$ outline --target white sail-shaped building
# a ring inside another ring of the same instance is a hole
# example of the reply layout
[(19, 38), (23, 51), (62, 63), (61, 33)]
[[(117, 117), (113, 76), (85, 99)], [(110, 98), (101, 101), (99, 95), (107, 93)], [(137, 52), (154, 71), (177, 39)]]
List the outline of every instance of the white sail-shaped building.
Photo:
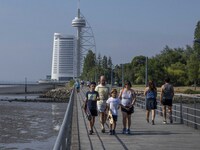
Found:
[(74, 57), (76, 41), (75, 36), (71, 35), (65, 35), (58, 33), (54, 33), (53, 51), (52, 60), (52, 61), (51, 80), (62, 81), (69, 81), (69, 80), (74, 78)]

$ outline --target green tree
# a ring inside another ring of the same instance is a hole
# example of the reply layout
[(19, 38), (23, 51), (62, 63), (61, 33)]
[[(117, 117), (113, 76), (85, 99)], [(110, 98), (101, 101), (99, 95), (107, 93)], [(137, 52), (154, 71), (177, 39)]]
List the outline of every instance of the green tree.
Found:
[[(194, 67), (199, 69), (196, 70), (197, 75), (194, 76), (198, 76), (195, 82), (197, 82), (200, 78), (200, 43), (196, 43), (196, 41), (193, 46), (194, 48), (194, 52), (195, 52), (194, 56), (190, 56), (192, 57), (196, 57), (196, 61), (198, 62), (192, 62), (197, 65)], [(198, 21), (195, 29), (194, 35), (194, 39), (200, 39), (200, 21)], [(194, 84), (196, 85), (196, 83)], [(196, 88), (196, 86), (194, 87)]]
[(132, 78), (134, 81), (134, 83), (139, 84), (144, 84), (145, 80), (145, 67), (146, 57), (144, 56), (137, 56), (133, 58), (131, 64), (131, 65), (133, 69), (132, 68), (132, 73), (133, 77)]
[(163, 80), (166, 74), (165, 75), (165, 71), (163, 66), (164, 65), (160, 63), (160, 61), (159, 57), (151, 57), (153, 58), (149, 58), (148, 65), (148, 76), (149, 80), (152, 80), (157, 84), (155, 85), (159, 86), (163, 84)]
[(96, 65), (95, 66), (96, 61), (95, 63), (96, 58), (95, 53), (94, 53), (90, 50), (89, 50), (85, 58), (84, 57), (83, 71), (81, 77), (85, 80), (94, 80), (95, 78), (95, 73), (96, 67), (95, 69)]
[(106, 56), (104, 54), (102, 61), (102, 67), (105, 69), (109, 68), (108, 67), (108, 60)]
[(195, 53), (191, 55), (189, 60), (188, 61), (187, 65), (188, 71), (189, 80), (192, 82), (194, 82), (195, 88), (196, 91), (196, 83), (199, 77), (199, 59), (197, 55), (195, 54), (197, 53)]
[[(200, 21), (198, 21), (194, 32), (194, 39), (200, 39)], [(194, 49), (197, 54), (199, 59), (200, 59), (200, 44), (198, 43), (194, 43), (193, 47), (194, 45)]]
[(180, 85), (187, 84), (186, 80), (185, 79), (187, 75), (186, 70), (186, 65), (179, 62), (178, 62), (174, 64), (169, 65), (171, 66), (167, 68), (167, 71), (170, 76), (173, 76), (174, 80), (174, 85)]

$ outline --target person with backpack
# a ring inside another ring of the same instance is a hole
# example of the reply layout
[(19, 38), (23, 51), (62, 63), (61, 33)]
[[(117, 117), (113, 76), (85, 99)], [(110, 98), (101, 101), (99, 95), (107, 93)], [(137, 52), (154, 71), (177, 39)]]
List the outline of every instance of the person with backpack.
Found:
[(95, 117), (98, 115), (97, 110), (97, 101), (99, 98), (99, 94), (96, 90), (95, 92), (96, 83), (95, 82), (91, 82), (90, 86), (90, 90), (86, 93), (85, 108), (84, 107), (89, 123), (89, 130), (90, 128), (89, 132), (90, 136), (93, 132), (94, 133), (93, 129), (95, 121)]
[(169, 117), (170, 123), (173, 123), (172, 114), (172, 102), (174, 95), (174, 90), (173, 85), (168, 82), (170, 82), (170, 78), (165, 78), (165, 85), (164, 83), (161, 87), (161, 90), (160, 101), (163, 106), (163, 116), (164, 118), (163, 123), (165, 124), (167, 123), (166, 118), (167, 117), (166, 108), (168, 106)]
[(156, 99), (157, 95), (157, 89), (153, 81), (149, 81), (148, 83), (148, 87), (145, 88), (144, 94), (146, 97), (146, 120), (149, 124), (149, 118), (150, 112), (151, 110), (152, 118), (152, 125), (156, 124), (155, 123), (155, 118), (156, 112), (155, 114), (155, 109), (157, 109), (157, 103)]

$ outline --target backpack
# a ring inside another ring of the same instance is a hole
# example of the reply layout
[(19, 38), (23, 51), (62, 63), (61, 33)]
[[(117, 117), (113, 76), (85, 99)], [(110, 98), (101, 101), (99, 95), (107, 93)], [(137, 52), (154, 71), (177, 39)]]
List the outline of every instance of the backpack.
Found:
[(173, 96), (172, 91), (173, 93), (172, 87), (173, 86), (169, 84), (165, 84), (163, 90), (163, 99), (172, 99)]
[(156, 91), (152, 90), (149, 89), (147, 92), (147, 96), (146, 94), (147, 100), (149, 98), (156, 99), (157, 93), (156, 95)]

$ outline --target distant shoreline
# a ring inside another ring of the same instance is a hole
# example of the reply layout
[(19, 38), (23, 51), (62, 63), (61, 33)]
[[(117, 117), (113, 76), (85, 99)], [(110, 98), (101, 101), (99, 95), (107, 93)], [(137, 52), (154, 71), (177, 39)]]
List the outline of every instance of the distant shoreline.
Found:
[(3, 94), (27, 94), (42, 93), (51, 89), (55, 88), (55, 85), (51, 84), (26, 84), (28, 85), (22, 84), (9, 84), (11, 85), (7, 84), (0, 84), (0, 95)]
[(17, 102), (58, 102), (65, 103), (69, 101), (65, 99), (61, 99), (49, 97), (41, 97), (43, 94), (49, 91), (58, 87), (59, 87), (59, 85), (47, 84), (28, 84), (26, 85), (15, 84), (11, 85), (0, 85), (0, 101)]

